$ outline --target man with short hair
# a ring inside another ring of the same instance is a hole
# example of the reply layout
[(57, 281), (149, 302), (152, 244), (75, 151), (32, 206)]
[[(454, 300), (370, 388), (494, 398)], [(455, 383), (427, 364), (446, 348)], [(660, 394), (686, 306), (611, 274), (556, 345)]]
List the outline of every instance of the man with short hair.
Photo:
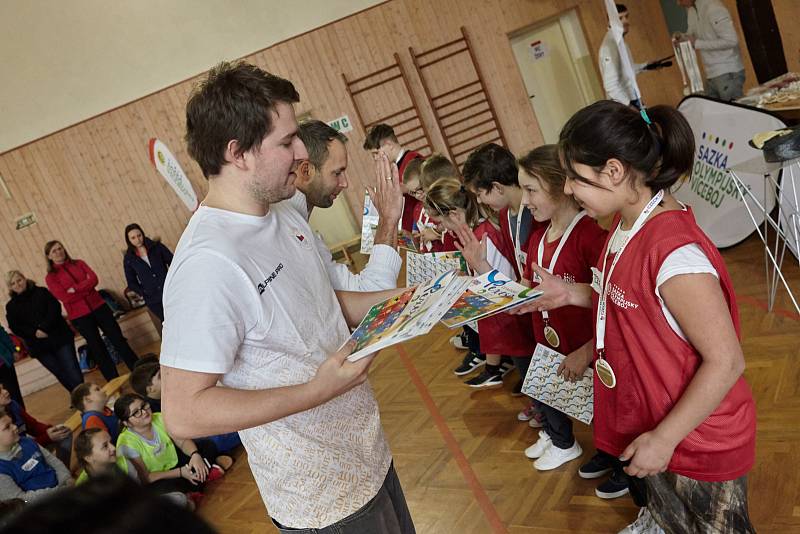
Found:
[[(334, 292), (313, 242), (313, 234), (304, 216), (284, 201), (294, 195), (297, 166), (309, 156), (298, 135), (293, 103), (300, 99), (292, 83), (246, 63), (222, 63), (211, 70), (187, 102), (186, 139), (189, 151), (209, 181), (208, 194), (190, 220), (178, 244), (164, 289), (165, 322), (161, 357), (163, 413), (171, 436), (194, 437), (238, 431), (248, 454), (248, 462), (271, 517), (281, 532), (298, 531), (409, 533), (415, 532), (380, 422), (378, 406), (366, 377), (372, 357), (354, 362), (346, 360), (352, 349), (348, 326), (356, 326), (372, 305), (395, 294), (397, 290), (368, 293)], [(388, 159), (382, 157), (379, 180), (392, 180)]]
[(745, 78), (744, 67), (739, 47), (738, 36), (728, 9), (718, 0), (676, 0), (678, 5), (686, 9), (688, 28), (686, 34), (675, 34), (674, 39), (678, 41), (690, 41), (699, 53), (707, 77), (705, 95), (725, 101), (730, 101), (742, 97)]
[(420, 202), (402, 184), (405, 167), (412, 159), (423, 157), (420, 153), (405, 149), (399, 142), (392, 127), (387, 124), (377, 124), (368, 131), (363, 148), (371, 153), (375, 159), (381, 152), (397, 165), (405, 202), (403, 210), (401, 227), (404, 231), (413, 232), (415, 206)]
[[(599, 52), (599, 66), (607, 99), (613, 100), (640, 109), (643, 105), (640, 98), (636, 97), (635, 85), (636, 81), (625, 74), (621, 64), (620, 52), (611, 30), (609, 29), (601, 44)], [(671, 61), (664, 60), (647, 63), (634, 63), (630, 50), (624, 40), (624, 36), (628, 34), (630, 27), (628, 8), (624, 4), (616, 3), (616, 8), (623, 31), (623, 44), (635, 76), (646, 70), (655, 70), (672, 65)]]
[[(370, 188), (370, 197), (380, 215), (372, 252), (365, 268), (358, 274), (351, 273), (347, 266), (333, 260), (331, 253), (319, 235), (315, 233), (315, 243), (335, 290), (362, 291), (375, 291), (396, 287), (398, 274), (403, 262), (396, 250), (398, 233), (397, 228), (403, 208), (403, 199), (398, 180), (391, 180), (383, 190), (390, 195), (378, 195), (376, 188)], [(346, 147), (347, 137), (322, 121), (308, 120), (298, 126), (298, 135), (308, 151), (308, 158), (299, 163), (295, 183), (298, 191), (290, 201), (307, 219), (314, 208), (329, 208), (341, 192), (348, 187), (347, 173), (348, 159)]]

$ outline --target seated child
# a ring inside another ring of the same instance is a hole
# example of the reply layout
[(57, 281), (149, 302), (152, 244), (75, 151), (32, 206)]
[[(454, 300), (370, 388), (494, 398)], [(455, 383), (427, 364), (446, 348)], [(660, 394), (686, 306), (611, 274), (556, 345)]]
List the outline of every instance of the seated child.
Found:
[[(104, 430), (97, 428), (91, 428), (81, 431), (75, 441), (75, 451), (78, 462), (82, 469), (76, 481), (76, 485), (82, 484), (93, 478), (105, 475), (115, 475), (126, 476), (139, 483), (140, 479), (135, 465), (127, 458), (123, 456), (117, 456), (115, 447), (109, 434)], [(163, 494), (174, 503), (194, 509), (194, 501), (189, 498), (193, 495), (188, 495), (180, 492), (172, 492)]]
[[(147, 401), (150, 406), (152, 413), (156, 413), (161, 412), (161, 389), (160, 366), (157, 361), (146, 363), (141, 365), (137, 364), (132, 372), (130, 376), (130, 385), (134, 392), (140, 395)], [(237, 432), (233, 432), (219, 435), (196, 439), (195, 442), (210, 441), (214, 444), (218, 453), (226, 453), (242, 444)], [(227, 470), (229, 466), (223, 466)]]
[(13, 420), (19, 431), (20, 435), (32, 437), (37, 443), (53, 450), (56, 455), (65, 465), (69, 465), (71, 456), (72, 444), (72, 432), (63, 425), (51, 425), (39, 421), (32, 416), (16, 401), (12, 399), (11, 394), (4, 386), (0, 384), (0, 405)]
[(185, 493), (196, 491), (204, 482), (215, 480), (224, 476), (225, 470), (220, 464), (229, 467), (233, 461), (229, 456), (217, 455), (216, 447), (209, 442), (197, 444), (192, 439), (173, 440), (166, 430), (161, 413), (152, 413), (146, 400), (138, 394), (125, 394), (117, 400), (113, 410), (124, 426), (118, 437), (117, 446), (119, 453), (132, 461), (142, 477), (158, 492), (179, 491)]
[(73, 407), (82, 413), (82, 429), (93, 428), (97, 428), (107, 431), (111, 437), (112, 441), (116, 442), (119, 432), (119, 421), (111, 409), (106, 406), (108, 399), (108, 395), (96, 383), (86, 382), (76, 387), (72, 392), (71, 397), (71, 403)]
[(61, 488), (71, 485), (72, 479), (68, 470), (61, 461), (31, 438), (20, 434), (10, 415), (3, 412), (0, 416), (0, 500), (21, 499), (27, 502), (31, 502), (51, 494)]

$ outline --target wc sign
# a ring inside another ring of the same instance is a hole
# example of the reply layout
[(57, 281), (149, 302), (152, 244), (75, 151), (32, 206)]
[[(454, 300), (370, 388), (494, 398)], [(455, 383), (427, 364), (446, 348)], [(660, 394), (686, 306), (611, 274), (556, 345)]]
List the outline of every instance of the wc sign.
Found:
[(327, 122), (328, 125), (341, 133), (346, 133), (352, 131), (353, 127), (351, 122), (348, 116), (344, 115), (344, 116), (338, 118)]

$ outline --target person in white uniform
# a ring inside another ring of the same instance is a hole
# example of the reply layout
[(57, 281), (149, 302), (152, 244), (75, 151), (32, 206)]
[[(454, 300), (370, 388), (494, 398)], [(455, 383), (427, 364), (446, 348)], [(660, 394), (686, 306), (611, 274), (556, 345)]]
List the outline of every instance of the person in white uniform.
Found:
[(705, 95), (725, 101), (733, 100), (742, 97), (745, 74), (738, 38), (730, 13), (720, 0), (676, 0), (678, 4), (687, 10), (687, 20), (688, 28), (685, 34), (676, 33), (673, 37), (676, 41), (686, 40), (691, 41), (694, 47), (699, 53), (707, 77)]
[[(367, 264), (359, 274), (353, 274), (346, 265), (334, 261), (329, 249), (319, 235), (315, 233), (315, 245), (324, 262), (334, 290), (375, 291), (396, 287), (402, 260), (396, 249), (398, 238), (398, 225), (403, 209), (403, 198), (399, 180), (387, 181), (391, 187), (384, 188), (388, 195), (378, 195), (375, 188), (370, 189), (370, 196), (380, 215), (375, 237), (375, 244)], [(290, 201), (307, 219), (314, 208), (322, 209), (331, 207), (338, 195), (349, 186), (347, 175), (348, 157), (346, 145), (347, 137), (322, 121), (309, 119), (298, 126), (298, 135), (307, 149), (308, 157), (299, 164), (295, 183), (297, 191)]]
[[(604, 88), (607, 99), (640, 108), (642, 104), (634, 89), (635, 80), (626, 75), (622, 68), (619, 49), (610, 29), (604, 37), (599, 50), (598, 60)], [(630, 60), (635, 76), (646, 70), (653, 70), (671, 65), (671, 62), (635, 63), (627, 45), (624, 41), (625, 50)], [(623, 30), (623, 37), (628, 34), (630, 28), (629, 13), (627, 8), (624, 4), (616, 3), (616, 7)]]
[[(209, 181), (208, 193), (181, 236), (164, 288), (165, 318), (161, 357), (163, 414), (171, 435), (191, 437), (238, 431), (247, 452), (249, 465), (272, 520), (280, 532), (317, 532), (406, 534), (415, 532), (380, 421), (378, 405), (366, 377), (372, 357), (350, 363), (349, 327), (357, 324), (372, 305), (398, 292), (334, 292), (306, 218), (285, 201), (294, 195), (297, 165), (309, 156), (298, 134), (293, 104), (300, 99), (292, 83), (246, 63), (221, 63), (197, 86), (186, 106), (186, 137), (189, 152)], [(392, 179), (389, 162), (383, 156), (380, 179), (386, 182)]]

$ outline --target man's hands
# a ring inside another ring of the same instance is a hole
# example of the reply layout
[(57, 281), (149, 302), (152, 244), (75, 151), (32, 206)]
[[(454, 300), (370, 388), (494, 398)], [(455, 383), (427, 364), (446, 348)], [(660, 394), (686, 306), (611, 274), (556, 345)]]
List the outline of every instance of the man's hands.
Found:
[(338, 351), (332, 354), (320, 365), (315, 376), (310, 383), (319, 399), (321, 404), (346, 392), (365, 381), (368, 375), (368, 371), (374, 355), (368, 356), (355, 362), (350, 362), (347, 358), (352, 352), (355, 347), (355, 342), (350, 341)]
[(369, 190), (371, 198), (381, 218), (389, 221), (393, 221), (396, 226), (402, 215), (403, 209), (403, 196), (397, 167), (394, 163), (390, 162), (385, 154), (380, 153), (375, 162), (375, 170), (376, 186)]

